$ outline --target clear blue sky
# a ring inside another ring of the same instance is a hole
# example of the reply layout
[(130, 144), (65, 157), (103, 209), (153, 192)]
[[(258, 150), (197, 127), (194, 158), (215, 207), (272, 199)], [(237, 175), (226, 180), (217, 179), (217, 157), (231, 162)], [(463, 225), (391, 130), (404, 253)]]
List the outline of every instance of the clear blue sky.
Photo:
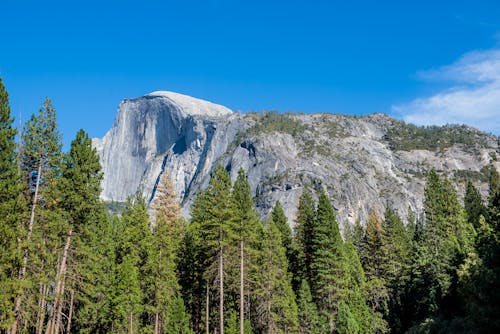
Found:
[[(478, 83), (446, 75), (446, 68), (460, 66), (460, 59), (469, 53), (493, 52), (493, 61), (497, 61), (500, 25), (500, 5), (498, 1), (274, 1), (270, 0), (236, 1), (223, 0), (185, 1), (19, 1), (7, 0), (0, 3), (0, 71), (11, 97), (11, 105), (16, 117), (21, 111), (24, 119), (37, 110), (45, 96), (49, 96), (57, 107), (59, 123), (67, 144), (79, 128), (83, 128), (93, 136), (102, 136), (111, 127), (120, 99), (139, 96), (155, 90), (170, 90), (209, 100), (242, 111), (269, 109), (310, 112), (323, 111), (352, 114), (386, 113), (407, 119), (419, 115), (420, 99), (429, 99), (465, 86), (477, 88)], [(439, 74), (425, 72), (436, 68)], [(495, 133), (495, 128), (484, 128)]]

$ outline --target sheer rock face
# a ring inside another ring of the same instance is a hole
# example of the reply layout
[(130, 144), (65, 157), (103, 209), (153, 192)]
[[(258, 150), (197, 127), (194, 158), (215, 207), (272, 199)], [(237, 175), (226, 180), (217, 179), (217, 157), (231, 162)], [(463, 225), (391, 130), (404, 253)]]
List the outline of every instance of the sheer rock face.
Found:
[(125, 100), (120, 104), (113, 128), (101, 139), (94, 139), (93, 143), (99, 153), (104, 173), (102, 199), (109, 201), (125, 201), (127, 197), (139, 191), (150, 200), (154, 194), (155, 186), (164, 167), (169, 168), (174, 179), (177, 192), (182, 199), (193, 186), (193, 182), (204, 178), (210, 171), (214, 160), (224, 153), (228, 138), (233, 138), (240, 127), (238, 122), (231, 111), (225, 107), (171, 92), (156, 92), (139, 98)]
[[(405, 219), (410, 209), (418, 214), (422, 212), (425, 172), (432, 168), (452, 176), (466, 173), (476, 176), (476, 184), (486, 191), (486, 183), (480, 177), (498, 149), (498, 138), (465, 128), (481, 139), (481, 144), (466, 145), (459, 142), (438, 150), (394, 150), (387, 138), (390, 128), (403, 124), (385, 115), (376, 114), (360, 117), (326, 114), (295, 115), (289, 117), (304, 127), (299, 133), (283, 130), (246, 131), (263, 120), (259, 116), (234, 113), (225, 107), (183, 95), (170, 92), (155, 92), (142, 97), (121, 102), (113, 128), (101, 139), (93, 139), (99, 153), (104, 173), (102, 199), (110, 201), (125, 201), (128, 196), (139, 191), (150, 201), (154, 196), (155, 188), (163, 170), (168, 167), (173, 177), (185, 216), (189, 216), (189, 208), (195, 195), (208, 185), (211, 171), (219, 164), (225, 165), (234, 181), (240, 168), (245, 170), (262, 217), (266, 219), (276, 200), (280, 200), (292, 226), (298, 199), (305, 186), (318, 192), (326, 189), (335, 208), (341, 224), (352, 223), (358, 220), (365, 221), (370, 208), (374, 207), (382, 214), (388, 204)], [(463, 182), (457, 182), (458, 191), (463, 192)], [(494, 161), (498, 169), (500, 164)]]

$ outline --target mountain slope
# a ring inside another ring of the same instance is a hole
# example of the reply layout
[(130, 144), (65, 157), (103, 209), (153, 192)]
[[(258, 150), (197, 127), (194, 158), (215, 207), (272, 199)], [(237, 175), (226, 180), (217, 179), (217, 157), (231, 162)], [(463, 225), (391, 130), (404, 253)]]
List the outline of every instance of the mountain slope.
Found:
[(473, 178), (478, 186), (485, 187), (486, 168), (498, 152), (498, 138), (465, 126), (453, 126), (421, 128), (405, 124), (380, 113), (362, 117), (328, 114), (287, 115), (278, 113), (244, 114), (233, 113), (227, 108), (187, 96), (169, 92), (155, 92), (142, 97), (124, 100), (121, 104), (113, 127), (102, 139), (95, 139), (94, 144), (100, 155), (104, 173), (102, 199), (110, 201), (124, 201), (128, 196), (140, 190), (150, 201), (154, 196), (155, 187), (164, 168), (170, 169), (183, 206), (183, 213), (188, 216), (192, 198), (208, 184), (210, 173), (216, 165), (223, 164), (235, 180), (239, 167), (246, 171), (261, 214), (265, 217), (279, 199), (292, 223), (298, 199), (304, 187), (327, 190), (342, 224), (365, 220), (371, 207), (376, 207), (381, 213), (388, 204), (397, 210), (406, 219), (410, 208), (418, 214), (422, 211), (424, 175), (431, 167), (452, 176), (460, 189), (466, 176)]

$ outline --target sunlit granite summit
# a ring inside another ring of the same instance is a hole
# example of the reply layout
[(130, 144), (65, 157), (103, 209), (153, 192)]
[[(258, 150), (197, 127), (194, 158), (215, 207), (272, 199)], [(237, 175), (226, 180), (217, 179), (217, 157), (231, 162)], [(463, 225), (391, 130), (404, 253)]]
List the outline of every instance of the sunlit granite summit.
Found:
[(126, 99), (121, 102), (113, 127), (102, 139), (94, 139), (94, 144), (100, 155), (104, 174), (102, 198), (106, 200), (125, 201), (128, 196), (140, 191), (149, 199), (154, 193), (155, 186), (165, 165), (172, 171), (178, 193), (182, 198), (191, 187), (194, 179), (202, 177), (209, 173), (212, 166), (213, 159), (222, 154), (228, 140), (234, 136), (239, 127), (231, 110), (223, 106), (173, 92), (157, 91), (135, 99)]

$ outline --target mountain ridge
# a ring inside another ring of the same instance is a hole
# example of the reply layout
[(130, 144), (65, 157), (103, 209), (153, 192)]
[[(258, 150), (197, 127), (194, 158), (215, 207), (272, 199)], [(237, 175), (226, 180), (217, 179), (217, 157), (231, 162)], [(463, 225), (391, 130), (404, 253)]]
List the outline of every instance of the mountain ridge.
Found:
[[(192, 198), (207, 186), (211, 171), (218, 164), (224, 165), (234, 181), (239, 167), (246, 171), (261, 217), (266, 218), (276, 201), (280, 199), (291, 224), (294, 219), (298, 199), (305, 186), (317, 191), (326, 190), (336, 210), (341, 224), (352, 223), (358, 220), (364, 221), (372, 207), (382, 213), (388, 204), (406, 218), (411, 210), (421, 215), (425, 173), (432, 168), (451, 176), (461, 190), (465, 176), (471, 178), (486, 192), (484, 179), (487, 166), (491, 163), (500, 168), (496, 156), (499, 152), (498, 137), (481, 132), (468, 126), (416, 127), (379, 113), (363, 116), (321, 113), (315, 114), (282, 114), (274, 112), (241, 114), (235, 112), (215, 114), (202, 109), (206, 105), (199, 100), (182, 95), (182, 101), (170, 101), (174, 93), (166, 97), (158, 93), (133, 99), (126, 99), (121, 103), (113, 126), (103, 138), (92, 141), (99, 152), (104, 173), (102, 199), (122, 202), (128, 196), (139, 190), (149, 201), (153, 198), (158, 180), (165, 167), (170, 170), (183, 207), (183, 215), (188, 216)], [(190, 109), (200, 108), (192, 112), (185, 112)]]

